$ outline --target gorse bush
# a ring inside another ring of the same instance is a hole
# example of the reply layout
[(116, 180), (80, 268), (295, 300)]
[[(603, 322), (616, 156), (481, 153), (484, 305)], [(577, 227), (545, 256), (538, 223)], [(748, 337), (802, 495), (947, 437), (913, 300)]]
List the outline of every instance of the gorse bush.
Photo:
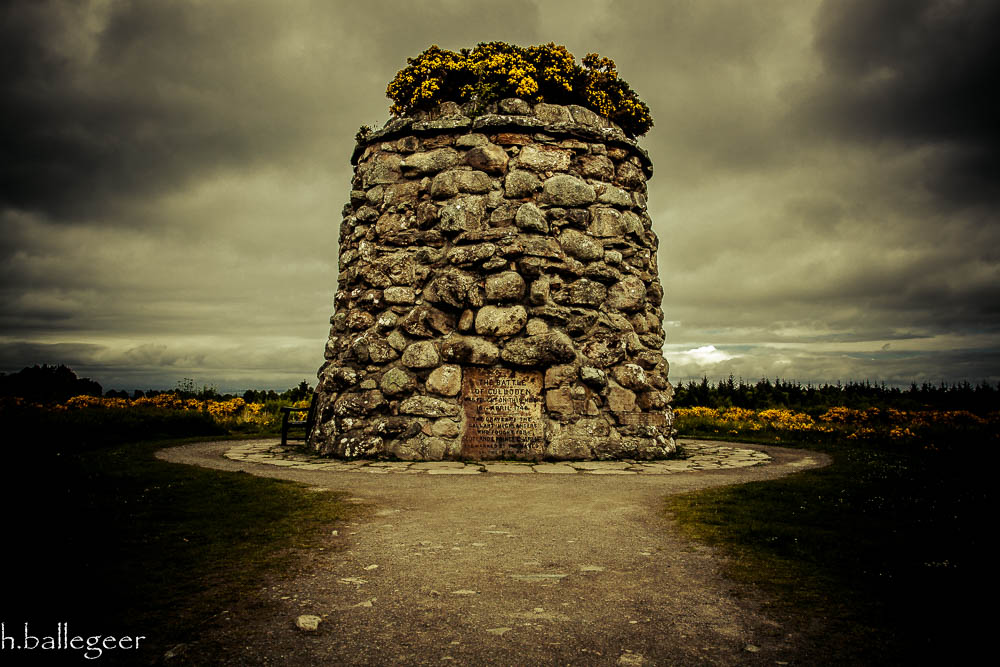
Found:
[(24, 402), (16, 400), (0, 400), (0, 415), (7, 426), (5, 452), (15, 457), (36, 456), (59, 456), (60, 452), (76, 452), (143, 440), (226, 435), (227, 429), (206, 412), (153, 406), (137, 407), (126, 409), (79, 405), (72, 408)]
[(552, 43), (524, 48), (503, 42), (479, 43), (473, 50), (448, 51), (433, 45), (416, 57), (407, 59), (408, 66), (398, 72), (387, 88), (387, 96), (394, 102), (389, 111), (400, 116), (413, 111), (431, 109), (441, 101), (474, 102), (480, 106), (505, 98), (516, 97), (533, 103), (576, 104), (587, 107), (617, 123), (628, 134), (634, 137), (644, 135), (653, 125), (649, 108), (618, 74), (613, 60), (589, 53), (579, 65), (566, 47)]
[(786, 409), (770, 409), (756, 410), (738, 407), (720, 408), (695, 406), (674, 408), (675, 425), (682, 436), (736, 437), (765, 438), (780, 442), (814, 442), (853, 441), (886, 445), (900, 445), (919, 450), (937, 450), (951, 447), (960, 442), (992, 446), (1000, 443), (1000, 411), (981, 416), (962, 410), (932, 410), (904, 411), (893, 409), (868, 408), (861, 410), (844, 407), (831, 407), (814, 418), (808, 414)]
[[(137, 410), (165, 410), (179, 412), (191, 412), (207, 414), (217, 425), (232, 431), (263, 430), (275, 426), (279, 419), (277, 402), (270, 406), (264, 403), (250, 403), (239, 397), (223, 400), (202, 400), (194, 398), (185, 398), (177, 393), (166, 393), (154, 396), (129, 399), (87, 396), (76, 396), (61, 404), (49, 406), (50, 411), (70, 411), (86, 409), (98, 409), (122, 411)], [(302, 403), (308, 408), (307, 400)]]
[[(270, 433), (277, 430), (281, 421), (280, 408), (291, 401), (279, 400), (252, 403), (238, 397), (221, 400), (188, 398), (176, 392), (134, 399), (80, 395), (61, 403), (39, 403), (16, 398), (0, 398), (0, 414), (11, 427), (11, 442), (52, 443), (74, 450), (83, 450), (141, 440), (233, 434)], [(292, 402), (295, 407), (309, 408), (309, 399)]]

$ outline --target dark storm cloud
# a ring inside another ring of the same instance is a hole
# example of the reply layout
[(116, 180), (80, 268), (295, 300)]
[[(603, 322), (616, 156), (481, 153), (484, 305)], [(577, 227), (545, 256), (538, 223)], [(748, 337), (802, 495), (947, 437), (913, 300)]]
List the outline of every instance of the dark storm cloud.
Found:
[(0, 70), (0, 92), (3, 96), (0, 142), (0, 205), (44, 212), (57, 220), (106, 215), (110, 220), (125, 218), (115, 206), (181, 189), (215, 173), (269, 167), (300, 168), (301, 162), (329, 156), (363, 122), (383, 122), (389, 102), (382, 96), (388, 77), (433, 41), (455, 48), (465, 47), (469, 24), (482, 24), (485, 38), (506, 18), (518, 16), (515, 39), (533, 36), (537, 6), (527, 1), (485, 6), (444, 1), (405, 8), (394, 2), (349, 3), (307, 2), (284, 6), (266, 2), (139, 2), (83, 3), (55, 0), (6, 3), (0, 22), (0, 40), (5, 44), (5, 58)]
[(326, 65), (345, 27), (334, 21), (308, 55), (296, 49), (297, 28), (263, 3), (141, 3), (7, 2), (0, 26), (5, 55), (0, 92), (3, 96), (0, 181), (0, 204), (45, 213), (56, 219), (111, 215), (120, 204), (180, 189), (221, 170), (293, 164), (305, 152), (330, 147), (326, 139), (335, 131), (337, 111), (349, 102), (322, 84), (316, 59)]
[[(709, 80), (723, 81), (733, 71), (728, 92), (697, 82), (682, 89), (698, 96), (671, 127), (698, 130), (691, 145), (664, 138), (682, 156), (667, 177), (692, 189), (671, 192), (661, 180), (653, 185), (673, 199), (660, 204), (652, 191), (653, 220), (668, 221), (661, 234), (667, 318), (680, 322), (668, 335), (681, 352), (717, 345), (712, 353), (681, 354), (679, 368), (714, 369), (708, 374), (770, 372), (804, 378), (863, 377), (866, 363), (870, 377), (906, 378), (908, 362), (914, 377), (997, 376), (995, 346), (1000, 324), (996, 303), (1000, 302), (1000, 228), (997, 223), (997, 92), (992, 80), (997, 63), (998, 5), (967, 2), (825, 2), (805, 24), (775, 4), (763, 9), (771, 20), (762, 42), (738, 38), (733, 65), (709, 52), (689, 65)], [(791, 33), (779, 28), (786, 17), (808, 48), (777, 48)], [(700, 124), (714, 112), (729, 122), (714, 123), (715, 139), (703, 144), (700, 137), (713, 129)], [(698, 159), (699, 144), (711, 147), (718, 160)], [(756, 3), (745, 8), (743, 18), (752, 26)], [(893, 352), (889, 357), (879, 349), (892, 340)], [(730, 357), (742, 344), (754, 350)], [(707, 100), (719, 102), (700, 115)]]
[(810, 27), (803, 20), (811, 12), (807, 3), (784, 0), (762, 0), (755, 2), (720, 0), (711, 2), (653, 2), (637, 7), (630, 3), (618, 3), (594, 31), (595, 40), (618, 63), (620, 72), (649, 104), (656, 123), (647, 140), (648, 148), (660, 148), (654, 187), (664, 187), (666, 192), (698, 186), (706, 180), (781, 167), (796, 156), (787, 128), (782, 127), (782, 103), (778, 96), (780, 86), (795, 78), (810, 59), (797, 52)]
[(13, 343), (0, 343), (0, 369), (15, 371), (25, 366), (51, 364), (53, 359), (57, 359), (62, 363), (71, 367), (76, 368), (89, 364), (91, 360), (103, 350), (102, 345), (70, 343), (45, 345), (27, 342), (15, 342)]
[(894, 141), (911, 148), (926, 146), (933, 150), (934, 163), (924, 184), (961, 207), (977, 201), (1000, 204), (1000, 103), (995, 73), (1000, 69), (1000, 4), (990, 0), (895, 0), (880, 2), (865, 0), (827, 0), (817, 15), (815, 44), (824, 66), (824, 75), (818, 86), (807, 93), (797, 114), (816, 131), (823, 127), (833, 129), (838, 136), (864, 142)]
[(224, 340), (201, 345), (188, 343), (169, 345), (151, 343), (118, 348), (104, 345), (71, 343), (44, 344), (36, 343), (0, 343), (0, 370), (13, 372), (27, 366), (58, 363), (69, 366), (80, 376), (97, 379), (105, 389), (173, 389), (182, 378), (194, 378), (197, 386), (211, 386), (221, 391), (241, 393), (249, 388), (265, 388), (286, 389), (305, 379), (314, 384), (309, 370), (314, 364), (312, 352), (301, 339), (279, 343), (252, 339), (239, 344)]
[[(148, 20), (135, 22), (133, 4), (116, 5), (104, 25), (94, 26), (95, 34), (79, 34), (84, 17), (76, 3), (46, 3), (44, 12), (28, 3), (7, 5), (2, 40), (15, 37), (13, 65), (4, 70), (3, 154), (2, 195), (5, 205), (46, 212), (57, 218), (83, 216), (100, 211), (117, 198), (154, 195), (184, 183), (191, 174), (221, 161), (253, 159), (241, 125), (224, 122), (223, 109), (212, 109), (211, 98), (222, 82), (212, 75), (212, 50), (194, 49), (197, 32), (186, 21), (180, 4), (156, 3), (147, 6)], [(192, 69), (186, 61), (199, 52), (207, 66)], [(170, 35), (178, 41), (166, 45), (160, 35)]]

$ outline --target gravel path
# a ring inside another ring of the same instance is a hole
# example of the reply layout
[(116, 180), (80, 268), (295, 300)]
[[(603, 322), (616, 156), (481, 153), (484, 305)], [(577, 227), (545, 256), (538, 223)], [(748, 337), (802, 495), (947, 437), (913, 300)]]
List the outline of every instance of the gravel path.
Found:
[[(775, 478), (829, 462), (822, 454), (786, 448), (736, 445), (765, 451), (773, 458), (769, 465), (662, 475), (564, 475), (483, 473), (476, 475), (366, 474), (302, 469), (227, 459), (223, 455), (239, 443), (190, 444), (157, 453), (164, 460), (302, 482), (315, 487), (345, 491), (366, 509), (355, 522), (337, 526), (324, 551), (316, 552), (285, 577), (270, 583), (257, 598), (219, 615), (220, 623), (168, 664), (279, 665), (338, 664), (588, 665), (795, 664), (802, 656), (798, 635), (760, 611), (760, 600), (734, 594), (733, 586), (720, 575), (718, 558), (712, 549), (683, 540), (661, 509), (667, 495), (714, 486)], [(324, 619), (316, 633), (296, 629), (295, 620), (305, 613)]]

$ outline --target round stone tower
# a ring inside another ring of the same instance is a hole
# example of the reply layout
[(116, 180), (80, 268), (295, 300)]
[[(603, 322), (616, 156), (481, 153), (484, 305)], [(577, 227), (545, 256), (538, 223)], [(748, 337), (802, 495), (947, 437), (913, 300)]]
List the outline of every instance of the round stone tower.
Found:
[(653, 175), (649, 156), (610, 121), (585, 108), (507, 99), (483, 109), (443, 102), (433, 111), (390, 120), (382, 130), (359, 135), (351, 195), (340, 229), (339, 279), (324, 364), (319, 371), (316, 421), (308, 442), (315, 451), (340, 458), (459, 459), (647, 459), (668, 457), (674, 450), (667, 361), (662, 357), (662, 291), (656, 267), (657, 239), (646, 211), (646, 181)]

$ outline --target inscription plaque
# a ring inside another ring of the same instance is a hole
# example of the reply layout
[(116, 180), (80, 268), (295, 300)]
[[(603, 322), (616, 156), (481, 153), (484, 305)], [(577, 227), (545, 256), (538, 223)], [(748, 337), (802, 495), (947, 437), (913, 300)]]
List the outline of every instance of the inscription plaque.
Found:
[(544, 449), (544, 429), (541, 419), (543, 374), (538, 371), (516, 371), (512, 369), (466, 367), (463, 372), (461, 399), (465, 417), (462, 439), (462, 456), (471, 459), (537, 459)]

